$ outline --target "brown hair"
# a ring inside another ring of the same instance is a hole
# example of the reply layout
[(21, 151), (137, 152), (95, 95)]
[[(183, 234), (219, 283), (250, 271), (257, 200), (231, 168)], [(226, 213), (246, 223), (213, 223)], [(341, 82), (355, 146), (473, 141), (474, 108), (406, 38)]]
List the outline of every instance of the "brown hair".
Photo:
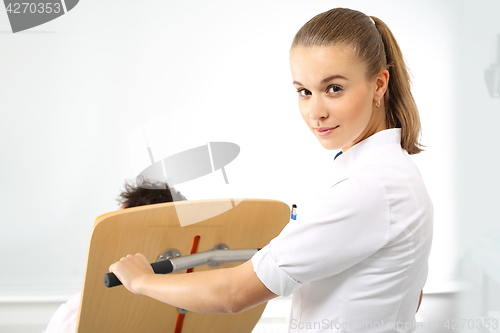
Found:
[(155, 182), (147, 180), (142, 180), (139, 184), (135, 185), (134, 183), (125, 182), (124, 186), (125, 190), (120, 194), (117, 200), (120, 205), (125, 204), (125, 208), (129, 208), (153, 204), (177, 201), (186, 200), (186, 198), (178, 191), (171, 187), (169, 187), (167, 183), (161, 182)]
[(296, 47), (328, 46), (341, 45), (353, 47), (357, 57), (367, 65), (366, 79), (372, 79), (376, 77), (381, 69), (387, 69), (390, 76), (388, 86), (384, 98), (386, 109), (386, 123), (389, 128), (401, 128), (401, 146), (410, 154), (417, 154), (424, 150), (420, 147), (425, 147), (418, 142), (421, 130), (419, 113), (411, 92), (411, 83), (409, 73), (400, 49), (393, 35), (385, 23), (375, 17), (370, 17), (358, 11), (344, 8), (335, 8), (317, 15), (307, 22), (296, 34), (291, 47), (290, 52)]

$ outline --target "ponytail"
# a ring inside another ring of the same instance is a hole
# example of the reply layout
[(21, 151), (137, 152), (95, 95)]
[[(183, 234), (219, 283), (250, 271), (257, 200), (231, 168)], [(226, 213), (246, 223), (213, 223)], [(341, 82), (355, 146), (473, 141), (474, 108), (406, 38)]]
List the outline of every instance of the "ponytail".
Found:
[(376, 17), (371, 16), (382, 38), (386, 59), (386, 65), (390, 75), (388, 87), (384, 97), (386, 108), (386, 121), (388, 128), (401, 128), (401, 146), (407, 150), (408, 154), (416, 154), (421, 152), (423, 146), (418, 141), (421, 128), (420, 119), (417, 107), (411, 92), (411, 79), (401, 51), (397, 42), (392, 33), (385, 23)]
[(344, 8), (335, 8), (326, 12), (317, 15), (307, 22), (297, 33), (292, 43), (291, 49), (300, 46), (306, 47), (317, 46), (349, 45), (353, 47), (356, 55), (362, 62), (366, 63), (367, 70), (366, 77), (370, 79), (375, 78), (382, 69), (387, 69), (389, 73), (389, 82), (384, 98), (387, 128), (401, 128), (401, 147), (411, 155), (420, 153), (424, 146), (419, 143), (419, 139), (421, 128), (419, 113), (411, 92), (411, 83), (408, 71), (400, 49), (393, 35), (385, 23), (375, 17), (370, 17), (358, 11)]

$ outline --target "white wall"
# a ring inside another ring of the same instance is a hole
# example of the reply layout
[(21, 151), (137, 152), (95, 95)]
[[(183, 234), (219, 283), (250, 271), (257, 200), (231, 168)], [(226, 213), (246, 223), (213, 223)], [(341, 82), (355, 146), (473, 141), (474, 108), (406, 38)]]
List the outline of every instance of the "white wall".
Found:
[(473, 3), (464, 1), (462, 5), (462, 21), (460, 35), (460, 74), (457, 78), (459, 83), (457, 100), (461, 106), (457, 109), (456, 136), (457, 156), (456, 160), (457, 208), (457, 222), (459, 233), (459, 253), (461, 261), (461, 275), (471, 286), (470, 290), (463, 294), (458, 301), (459, 318), (475, 318), (488, 315), (495, 317), (500, 326), (500, 221), (498, 210), (500, 179), (498, 172), (500, 168), (500, 157), (498, 151), (498, 125), (500, 121), (500, 98), (490, 98), (485, 84), (484, 73), (495, 61), (498, 50), (496, 37), (500, 34), (500, 1), (479, 0)]
[[(81, 286), (88, 239), (93, 221), (98, 215), (118, 208), (115, 200), (125, 179), (132, 179), (148, 162), (145, 147), (142, 154), (130, 139), (134, 129), (157, 116), (175, 119), (158, 129), (147, 129), (147, 138), (156, 158), (213, 141), (235, 142), (242, 148), (239, 157), (225, 168), (230, 184), (224, 184), (222, 173), (215, 173), (176, 187), (189, 199), (236, 197), (280, 199), (290, 205), (313, 190), (325, 176), (335, 152), (325, 151), (302, 123), (288, 65), (288, 51), (295, 32), (314, 15), (337, 6), (347, 6), (381, 18), (389, 25), (398, 40), (413, 74), (413, 92), (420, 110), (426, 152), (413, 157), (423, 176), (435, 207), (435, 233), (427, 287), (432, 293), (449, 288), (449, 281), (461, 279), (459, 261), (463, 244), (472, 242), (457, 236), (471, 234), (475, 240), (482, 232), (472, 226), (480, 209), (480, 221), (494, 221), (494, 193), (484, 202), (479, 194), (492, 179), (498, 160), (486, 155), (495, 142), (494, 132), (499, 100), (488, 99), (481, 71), (489, 65), (482, 53), (489, 47), (487, 34), (500, 33), (494, 17), (498, 2), (482, 0), (477, 5), (453, 0), (395, 1), (256, 1), (97, 1), (85, 0), (63, 17), (22, 33), (11, 34), (6, 12), (0, 10), (0, 97), (1, 104), (0, 141), (0, 221), (2, 228), (0, 235), (0, 295), (7, 297), (49, 297), (77, 292)], [(475, 182), (477, 166), (475, 156), (483, 156), (481, 182)], [(482, 14), (488, 17), (489, 26), (482, 26)], [(472, 22), (468, 13), (477, 13)]]

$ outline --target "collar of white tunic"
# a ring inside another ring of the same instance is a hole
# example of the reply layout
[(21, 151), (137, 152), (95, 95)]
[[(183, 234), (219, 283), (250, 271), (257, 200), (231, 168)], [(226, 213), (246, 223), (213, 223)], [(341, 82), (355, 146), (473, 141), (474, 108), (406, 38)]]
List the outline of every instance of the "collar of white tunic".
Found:
[(338, 156), (334, 161), (334, 177), (337, 175), (355, 167), (355, 165), (367, 159), (374, 154), (382, 147), (388, 145), (397, 145), (397, 147), (401, 148), (401, 128), (392, 128), (380, 131), (363, 140), (350, 148)]

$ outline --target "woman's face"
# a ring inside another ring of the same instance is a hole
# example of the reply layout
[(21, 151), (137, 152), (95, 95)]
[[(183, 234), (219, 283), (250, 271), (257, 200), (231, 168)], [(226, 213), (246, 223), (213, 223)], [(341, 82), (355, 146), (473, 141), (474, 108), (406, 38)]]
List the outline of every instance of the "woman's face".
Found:
[[(325, 47), (297, 47), (292, 50), (290, 56), (290, 64), (294, 84), (298, 92), (299, 108), (303, 119), (325, 149), (331, 150), (338, 149), (345, 151), (357, 143), (377, 132), (386, 129), (383, 96), (387, 87), (389, 75), (388, 70), (382, 70), (376, 79), (368, 81), (365, 76), (365, 64), (356, 59), (352, 47), (340, 46), (329, 46)], [(333, 130), (321, 132), (318, 128), (334, 128)], [(376, 109), (375, 104), (378, 100), (382, 101), (380, 107)]]

